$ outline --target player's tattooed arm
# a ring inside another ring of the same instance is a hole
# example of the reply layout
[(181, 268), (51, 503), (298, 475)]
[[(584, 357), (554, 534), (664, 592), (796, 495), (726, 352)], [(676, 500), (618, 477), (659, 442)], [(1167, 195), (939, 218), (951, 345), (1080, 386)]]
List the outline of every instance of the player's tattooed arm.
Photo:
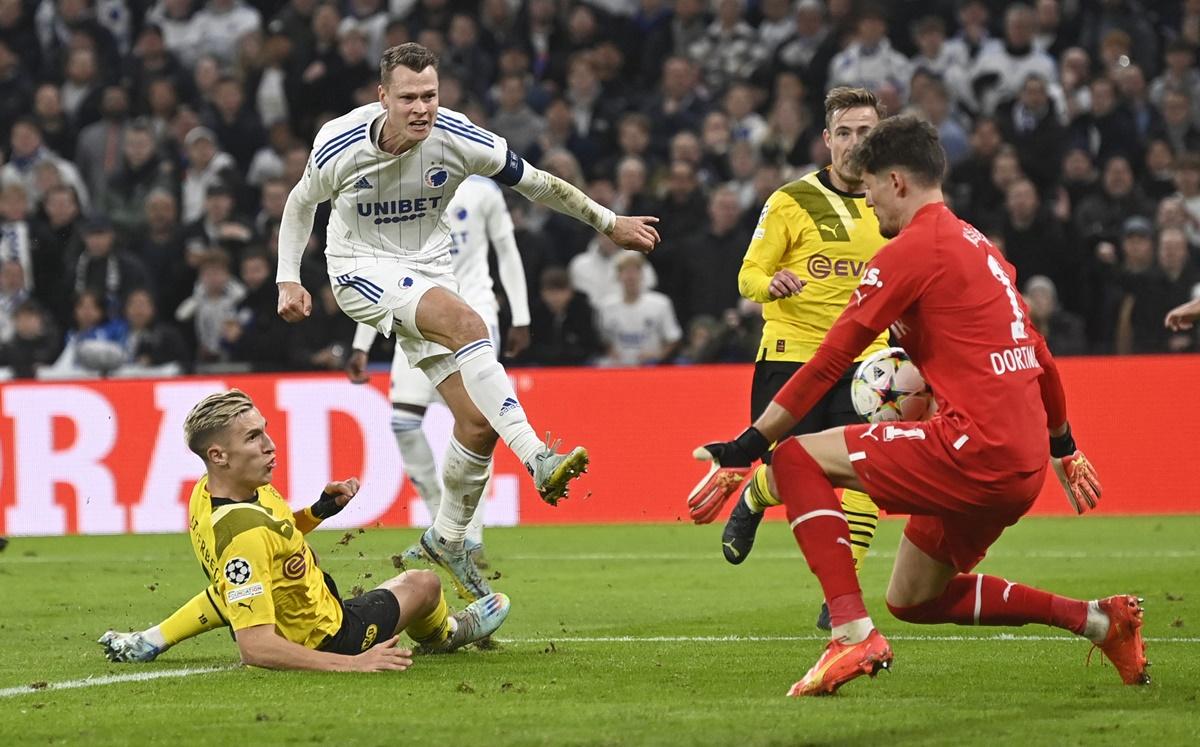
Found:
[(605, 235), (624, 248), (644, 253), (651, 252), (660, 239), (653, 225), (659, 219), (648, 216), (618, 216), (611, 210), (597, 203), (577, 188), (559, 177), (531, 166), (510, 151), (508, 161), (504, 168), (492, 177), (499, 182), (512, 187), (526, 198), (584, 222)]

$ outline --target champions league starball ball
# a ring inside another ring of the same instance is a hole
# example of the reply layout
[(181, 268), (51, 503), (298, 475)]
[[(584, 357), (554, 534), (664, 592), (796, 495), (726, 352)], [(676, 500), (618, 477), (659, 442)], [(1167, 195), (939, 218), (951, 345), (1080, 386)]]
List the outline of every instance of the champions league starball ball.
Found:
[(877, 352), (862, 361), (854, 375), (851, 386), (852, 399), (855, 410), (866, 421), (872, 423), (902, 421), (919, 421), (928, 419), (936, 409), (931, 392), (919, 371), (902, 348), (892, 347)]

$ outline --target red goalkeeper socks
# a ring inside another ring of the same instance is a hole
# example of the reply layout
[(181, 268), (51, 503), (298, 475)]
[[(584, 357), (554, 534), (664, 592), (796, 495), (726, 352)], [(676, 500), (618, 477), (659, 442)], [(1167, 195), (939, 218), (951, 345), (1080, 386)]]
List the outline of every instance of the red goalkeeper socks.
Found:
[(820, 583), (829, 605), (832, 625), (836, 627), (867, 616), (855, 570), (848, 525), (832, 485), (820, 467), (796, 439), (788, 439), (775, 450), (772, 457), (772, 467), (779, 496), (786, 508), (790, 525), (810, 568)]
[(1018, 626), (1030, 623), (1041, 623), (1083, 635), (1087, 616), (1087, 602), (1063, 597), (1032, 587), (1007, 581), (999, 577), (973, 574), (959, 574), (950, 581), (941, 596), (918, 605), (907, 607), (887, 606), (898, 619), (916, 623), (951, 623), (963, 625), (985, 625)]

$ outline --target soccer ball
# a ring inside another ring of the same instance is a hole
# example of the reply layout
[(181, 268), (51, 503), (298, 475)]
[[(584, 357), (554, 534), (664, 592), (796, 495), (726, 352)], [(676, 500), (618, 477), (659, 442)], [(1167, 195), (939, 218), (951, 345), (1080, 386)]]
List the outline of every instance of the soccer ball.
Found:
[(919, 371), (902, 348), (892, 347), (877, 352), (863, 360), (855, 372), (851, 386), (853, 404), (857, 413), (868, 422), (919, 421), (928, 419), (936, 409), (932, 394)]

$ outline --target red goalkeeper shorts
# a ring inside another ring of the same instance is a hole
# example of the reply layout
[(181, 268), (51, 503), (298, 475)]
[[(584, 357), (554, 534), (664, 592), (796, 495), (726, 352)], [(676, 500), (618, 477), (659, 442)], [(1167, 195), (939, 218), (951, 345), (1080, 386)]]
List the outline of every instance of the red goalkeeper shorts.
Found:
[(1028, 473), (1000, 473), (976, 463), (979, 452), (969, 446), (970, 439), (939, 416), (929, 421), (853, 425), (845, 428), (844, 437), (851, 462), (867, 494), (889, 514), (910, 514), (904, 535), (922, 551), (964, 573), (984, 559), (987, 550), (1003, 532), (1029, 510), (1042, 487), (1047, 467)]

